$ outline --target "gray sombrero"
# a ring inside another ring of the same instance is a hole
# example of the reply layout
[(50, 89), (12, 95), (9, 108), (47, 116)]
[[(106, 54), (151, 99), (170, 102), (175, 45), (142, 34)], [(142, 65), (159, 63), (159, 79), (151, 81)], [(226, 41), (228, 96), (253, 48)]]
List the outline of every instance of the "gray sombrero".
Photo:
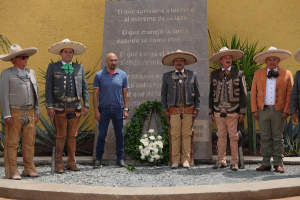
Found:
[(223, 47), (219, 50), (220, 51), (212, 55), (209, 59), (210, 62), (219, 62), (219, 59), (223, 57), (223, 56), (230, 55), (233, 57), (233, 61), (236, 60), (237, 60), (243, 57), (244, 53), (243, 51), (236, 49), (228, 49), (227, 47)]
[(30, 57), (30, 56), (34, 55), (37, 51), (38, 49), (34, 47), (29, 48), (25, 49), (22, 49), (19, 45), (15, 44), (11, 45), (9, 50), (9, 54), (4, 54), (0, 55), (0, 59), (3, 61), (11, 61), (11, 59), (19, 55), (25, 54), (26, 55)]
[(81, 43), (73, 41), (71, 41), (67, 38), (59, 42), (58, 42), (52, 45), (48, 48), (48, 52), (53, 54), (60, 55), (60, 51), (63, 49), (68, 48), (70, 48), (74, 50), (74, 55), (81, 55), (86, 52), (86, 47)]
[(162, 59), (162, 64), (168, 66), (173, 66), (173, 63), (174, 59), (181, 58), (186, 60), (186, 65), (188, 65), (193, 64), (197, 62), (197, 58), (194, 54), (187, 52), (179, 50), (175, 51), (177, 52), (171, 52), (165, 55)]
[(267, 51), (264, 51), (255, 55), (253, 58), (254, 61), (258, 63), (265, 63), (266, 58), (271, 57), (277, 57), (281, 60), (279, 61), (283, 61), (291, 57), (292, 53), (291, 52), (286, 50), (278, 49), (275, 47), (271, 46)]
[(300, 62), (300, 49), (299, 49), (295, 52), (294, 56), (295, 60), (299, 62)]

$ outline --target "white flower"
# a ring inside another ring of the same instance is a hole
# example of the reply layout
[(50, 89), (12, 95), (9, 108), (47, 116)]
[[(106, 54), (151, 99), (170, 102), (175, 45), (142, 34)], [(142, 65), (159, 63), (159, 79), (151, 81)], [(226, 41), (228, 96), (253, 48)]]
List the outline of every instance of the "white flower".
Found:
[(148, 137), (151, 139), (149, 140), (155, 140), (155, 137), (153, 136)]
[(142, 144), (146, 147), (149, 145), (149, 142), (146, 141)]
[(143, 157), (146, 153), (145, 149), (141, 149), (140, 152)]
[(149, 146), (150, 149), (153, 150), (154, 150), (155, 147), (156, 149), (156, 144), (154, 143), (150, 143)]
[(163, 148), (163, 144), (162, 141), (158, 141), (157, 144), (159, 148)]
[(149, 142), (149, 139), (147, 138), (144, 139), (145, 142)]
[(145, 156), (148, 156), (149, 154), (149, 152), (145, 152)]
[(152, 152), (151, 157), (152, 158), (156, 158), (157, 154), (154, 152)]
[(160, 140), (163, 138), (159, 135), (158, 138)]
[(158, 153), (158, 148), (154, 148), (154, 152), (157, 153)]
[(143, 147), (141, 146), (139, 146), (139, 150), (143, 149)]
[(147, 134), (144, 134), (143, 137), (146, 138), (148, 137)]
[(163, 145), (158, 145), (158, 146), (161, 150), (163, 147)]
[(154, 129), (149, 129), (149, 131), (147, 132), (151, 133), (155, 133)]
[(157, 160), (161, 158), (160, 157), (159, 155), (155, 155), (157, 156), (155, 157)]
[(154, 162), (154, 160), (155, 159), (151, 158), (150, 157), (149, 162)]
[(140, 139), (140, 141), (142, 144), (145, 140), (146, 139)]
[(143, 156), (139, 157), (143, 160), (145, 160), (145, 156)]

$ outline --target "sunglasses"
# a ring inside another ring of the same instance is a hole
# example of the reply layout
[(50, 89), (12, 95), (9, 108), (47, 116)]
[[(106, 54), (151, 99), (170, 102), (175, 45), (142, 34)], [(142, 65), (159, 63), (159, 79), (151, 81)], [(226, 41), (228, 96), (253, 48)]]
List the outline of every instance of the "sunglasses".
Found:
[(21, 58), (23, 61), (26, 57), (27, 60), (29, 57), (30, 56), (17, 56), (14, 58)]

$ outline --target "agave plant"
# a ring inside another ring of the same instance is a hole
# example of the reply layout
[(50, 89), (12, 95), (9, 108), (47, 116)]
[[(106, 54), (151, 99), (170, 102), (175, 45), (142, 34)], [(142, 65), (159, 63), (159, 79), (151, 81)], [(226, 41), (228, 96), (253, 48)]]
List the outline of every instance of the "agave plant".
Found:
[(300, 123), (299, 123), (294, 126), (292, 119), (291, 117), (289, 121), (289, 123), (288, 120), (286, 120), (284, 128), (283, 136), (284, 140), (284, 150), (285, 156), (289, 157), (290, 156), (300, 156), (300, 140), (299, 136), (300, 130)]
[[(236, 34), (232, 37), (230, 45), (225, 37), (221, 37), (221, 44), (212, 44), (212, 46), (214, 53), (219, 52), (219, 51), (222, 47), (226, 47), (230, 49), (238, 49), (243, 51), (244, 53), (244, 57), (239, 60), (233, 61), (232, 63), (232, 67), (243, 71), (244, 73), (247, 85), (247, 90), (250, 91), (254, 74), (263, 64), (261, 64), (254, 62), (253, 57), (258, 53), (262, 52), (266, 47), (266, 46), (257, 49), (258, 45), (258, 42), (256, 42), (250, 43), (247, 38), (243, 41), (242, 42), (240, 38), (239, 40)], [(212, 69), (217, 69), (221, 67), (221, 65), (218, 61), (217, 63), (213, 63), (210, 67)]]

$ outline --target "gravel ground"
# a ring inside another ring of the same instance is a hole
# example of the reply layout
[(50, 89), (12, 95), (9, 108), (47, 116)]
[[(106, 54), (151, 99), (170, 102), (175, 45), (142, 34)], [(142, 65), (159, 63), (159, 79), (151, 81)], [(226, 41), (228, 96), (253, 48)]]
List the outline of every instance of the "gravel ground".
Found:
[[(148, 166), (137, 166), (135, 171), (128, 171), (123, 168), (118, 168), (114, 165), (110, 165), (104, 166), (98, 169), (93, 169), (91, 165), (76, 165), (80, 168), (79, 172), (66, 171), (65, 173), (61, 174), (51, 173), (51, 169), (50, 166), (36, 166), (40, 176), (36, 178), (26, 177), (22, 177), (22, 180), (48, 183), (52, 183), (76, 185), (105, 186), (116, 187), (165, 187), (184, 186), (207, 185), (212, 185), (238, 183), (242, 183), (264, 181), (300, 177), (300, 169), (299, 165), (284, 165), (285, 173), (277, 173), (273, 171), (263, 172), (258, 172), (254, 170), (261, 165), (255, 164), (245, 165), (245, 169), (241, 169), (237, 171), (232, 171), (229, 167), (221, 169), (213, 169), (211, 165), (203, 165), (192, 167), (189, 169), (180, 168), (176, 169), (171, 169), (167, 166), (152, 167)], [(0, 166), (0, 177), (4, 179), (4, 167)], [(21, 173), (23, 169), (23, 166), (19, 166), (19, 172)]]

